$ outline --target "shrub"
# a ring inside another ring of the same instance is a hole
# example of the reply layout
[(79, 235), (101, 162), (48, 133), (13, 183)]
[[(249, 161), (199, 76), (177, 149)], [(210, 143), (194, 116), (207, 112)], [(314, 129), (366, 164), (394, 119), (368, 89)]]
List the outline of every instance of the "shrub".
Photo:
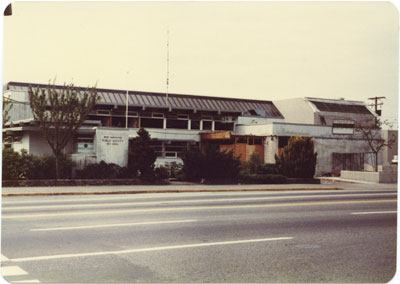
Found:
[(182, 171), (185, 179), (193, 181), (200, 181), (201, 179), (205, 179), (209, 182), (215, 182), (222, 183), (233, 182), (237, 180), (240, 168), (240, 160), (234, 156), (232, 151), (222, 151), (221, 153), (217, 147), (207, 146), (203, 155), (199, 149), (193, 149), (185, 153), (183, 159), (184, 163)]
[[(28, 154), (26, 150), (22, 150), (21, 153), (15, 152), (12, 148), (3, 149), (3, 156), (2, 160), (3, 164), (3, 180), (14, 180), (29, 179), (33, 180), (46, 179), (55, 179), (56, 175), (55, 168), (55, 157), (46, 155), (44, 156), (36, 156)], [(66, 179), (71, 178), (72, 170), (74, 163), (70, 158), (64, 156), (61, 157), (59, 162), (60, 170), (60, 178)]]
[(103, 161), (99, 163), (90, 164), (83, 169), (76, 172), (76, 178), (83, 179), (108, 179), (123, 178), (123, 176), (127, 174), (124, 170), (123, 168), (116, 164), (112, 163), (107, 163)]
[(239, 182), (243, 183), (252, 184), (283, 184), (287, 182), (287, 178), (285, 176), (276, 174), (241, 174), (239, 178)]
[(23, 179), (25, 174), (22, 169), (22, 163), (21, 154), (17, 152), (16, 152), (11, 148), (7, 148), (2, 150), (2, 179), (5, 180), (14, 180)]
[(271, 174), (269, 175), (279, 174), (279, 171), (276, 164), (265, 164), (262, 166), (261, 173), (264, 174)]
[(129, 144), (128, 163), (128, 167), (130, 172), (135, 172), (141, 177), (147, 177), (151, 178), (154, 174), (154, 163), (156, 160), (157, 156), (154, 150), (150, 144), (151, 138), (148, 132), (145, 129), (141, 128), (137, 131), (138, 136), (133, 139)]
[(280, 173), (290, 178), (313, 178), (315, 171), (317, 153), (314, 153), (314, 144), (311, 137), (303, 137), (298, 136), (294, 137), (291, 137), (288, 144), (283, 151), (279, 156), (275, 155), (276, 163)]
[[(56, 172), (55, 168), (56, 162), (55, 157), (47, 155), (40, 157), (31, 155), (31, 159), (32, 160), (28, 161), (30, 169), (27, 173), (27, 179), (37, 180), (52, 179), (56, 179)], [(59, 165), (60, 177), (58, 178), (65, 179), (70, 179), (72, 176), (72, 169), (75, 164), (70, 158), (62, 155), (59, 159)]]
[(260, 158), (260, 154), (256, 152), (255, 152), (251, 154), (249, 161), (245, 162), (244, 164), (244, 168), (243, 172), (246, 173), (261, 173), (261, 172), (263, 165)]

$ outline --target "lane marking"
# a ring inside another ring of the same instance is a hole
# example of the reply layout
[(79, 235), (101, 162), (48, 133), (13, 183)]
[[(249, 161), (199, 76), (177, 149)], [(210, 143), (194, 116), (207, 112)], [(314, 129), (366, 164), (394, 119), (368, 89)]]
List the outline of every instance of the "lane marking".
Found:
[(226, 241), (222, 242), (202, 243), (191, 244), (170, 246), (154, 247), (137, 249), (133, 249), (116, 251), (94, 252), (86, 253), (68, 254), (52, 255), (45, 256), (27, 257), (10, 259), (10, 261), (15, 262), (24, 262), (31, 261), (46, 260), (59, 259), (81, 257), (98, 256), (118, 254), (125, 254), (143, 252), (147, 252), (178, 249), (190, 248), (203, 247), (225, 245), (229, 245), (250, 243), (265, 242), (272, 241), (287, 240), (294, 239), (291, 237), (278, 237), (276, 238), (250, 239), (248, 240)]
[(70, 227), (63, 227), (36, 229), (30, 229), (30, 231), (52, 231), (71, 230), (88, 229), (97, 228), (116, 227), (131, 226), (144, 225), (165, 224), (182, 223), (193, 222), (197, 222), (197, 220), (176, 220), (172, 221), (160, 221), (148, 222), (128, 223), (111, 224), (99, 225), (82, 226)]
[(131, 213), (156, 212), (179, 211), (194, 211), (198, 210), (221, 209), (235, 209), (256, 208), (279, 207), (307, 206), (322, 205), (358, 204), (373, 203), (387, 203), (396, 202), (397, 204), (397, 199), (383, 199), (379, 200), (369, 200), (347, 201), (333, 201), (319, 202), (285, 203), (264, 204), (242, 205), (209, 206), (183, 207), (167, 207), (163, 208), (143, 209), (135, 209), (113, 210), (91, 211), (72, 212), (56, 213), (40, 214), (12, 215), (8, 215), (2, 214), (2, 219), (10, 219), (33, 218), (47, 217), (68, 216), (91, 215), (96, 215)]
[(2, 254), (1, 255), (1, 262), (6, 261), (10, 260), (5, 256)]
[(376, 211), (372, 212), (354, 212), (350, 214), (356, 215), (360, 215), (375, 214), (388, 214), (397, 213), (397, 211)]
[(40, 281), (36, 279), (32, 279), (28, 280), (24, 280), (16, 281), (12, 281), (12, 283), (40, 283)]
[[(161, 194), (153, 193), (155, 194), (138, 195), (134, 195), (114, 196), (100, 197), (100, 195), (93, 195), (92, 198), (75, 198), (65, 199), (56, 195), (54, 199), (36, 200), (29, 200), (21, 201), (11, 200), (4, 198), (2, 200), (2, 204), (6, 205), (7, 204), (46, 203), (70, 202), (91, 201), (115, 200), (144, 199), (150, 199), (162, 197), (168, 197), (165, 193)], [(271, 195), (288, 194), (288, 192), (282, 191), (271, 191), (267, 192), (259, 191), (247, 191), (245, 192), (229, 192), (230, 195), (234, 195), (238, 196), (245, 195)], [(195, 192), (191, 193), (185, 193), (173, 194), (179, 197), (194, 196), (225, 196), (229, 193), (207, 192)], [(313, 190), (314, 191), (302, 191), (303, 195), (294, 195), (292, 196), (307, 197), (306, 193), (322, 193), (321, 196), (327, 196), (323, 193), (328, 193), (324, 190), (317, 191)], [(364, 192), (366, 191), (354, 190), (346, 190), (346, 192), (353, 193)], [(388, 194), (386, 193), (372, 193), (377, 195), (382, 194)], [(395, 190), (392, 194), (398, 194)], [(343, 196), (347, 196), (345, 193)], [(12, 196), (7, 198), (13, 198)], [(42, 196), (37, 198), (43, 198)], [(362, 195), (363, 193), (357, 194)]]
[(28, 273), (19, 267), (17, 266), (4, 266), (6, 267), (1, 267), (1, 272), (3, 276), (3, 277), (10, 276), (27, 275)]
[(141, 202), (132, 202), (112, 203), (78, 204), (55, 205), (29, 206), (17, 206), (3, 207), (2, 210), (3, 212), (7, 211), (18, 210), (43, 209), (47, 209), (54, 208), (58, 209), (65, 208), (96, 207), (107, 207), (130, 206), (141, 206), (150, 205), (169, 204), (196, 203), (207, 202), (212, 203), (223, 202), (227, 202), (258, 201), (264, 200), (287, 199), (317, 198), (342, 197), (357, 197), (374, 196), (393, 195), (397, 195), (397, 193), (387, 193), (383, 194), (371, 193), (369, 194), (348, 194), (326, 195), (319, 195), (297, 196), (288, 196), (258, 197), (235, 198), (213, 199), (180, 200), (163, 201)]

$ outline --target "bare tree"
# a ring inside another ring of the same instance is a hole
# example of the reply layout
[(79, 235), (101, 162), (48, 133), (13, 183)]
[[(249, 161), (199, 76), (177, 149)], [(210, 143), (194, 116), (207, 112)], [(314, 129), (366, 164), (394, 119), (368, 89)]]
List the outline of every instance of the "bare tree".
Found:
[(56, 165), (56, 178), (60, 178), (60, 168), (59, 163), (60, 159), (63, 155), (63, 150), (71, 138), (82, 125), (88, 114), (94, 107), (98, 100), (97, 92), (95, 87), (84, 90), (77, 88), (72, 84), (59, 88), (49, 82), (48, 87), (29, 87), (29, 94), (30, 104), (34, 118), (39, 124), (44, 137), (47, 141), (51, 148), (55, 157)]
[(390, 123), (386, 120), (382, 122), (382, 121), (376, 118), (375, 123), (368, 125), (367, 124), (361, 125), (362, 124), (356, 125), (355, 129), (361, 134), (363, 139), (367, 142), (373, 156), (374, 162), (374, 171), (378, 172), (378, 155), (381, 150), (385, 147), (391, 148), (396, 141), (396, 137), (393, 135), (388, 138), (388, 140), (383, 139), (381, 135), (382, 126), (385, 125), (390, 126)]
[(3, 106), (2, 110), (3, 120), (3, 126), (10, 120), (10, 116), (9, 113), (13, 106), (11, 99), (8, 98), (3, 96), (3, 102), (2, 106)]

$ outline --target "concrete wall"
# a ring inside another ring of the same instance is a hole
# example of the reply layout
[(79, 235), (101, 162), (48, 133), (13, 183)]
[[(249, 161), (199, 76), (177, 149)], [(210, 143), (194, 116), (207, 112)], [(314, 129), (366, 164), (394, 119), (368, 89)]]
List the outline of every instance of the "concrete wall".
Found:
[(235, 134), (245, 134), (252, 135), (267, 136), (264, 154), (264, 159), (266, 163), (275, 163), (275, 154), (278, 154), (278, 140), (276, 136), (306, 136), (314, 138), (315, 150), (318, 154), (317, 159), (316, 176), (319, 176), (325, 173), (329, 173), (333, 172), (332, 153), (362, 153), (369, 152), (368, 143), (362, 139), (359, 133), (352, 135), (346, 135), (332, 134), (332, 126), (324, 126), (299, 124), (283, 123), (274, 122), (276, 123), (252, 125), (245, 125), (237, 126)]
[(77, 153), (73, 153), (75, 154), (70, 154), (69, 157), (74, 161), (76, 165), (75, 169), (81, 170), (83, 169), (90, 164), (96, 163), (97, 159), (95, 154), (91, 154), (85, 153), (86, 154)]
[(388, 167), (386, 170), (379, 172), (374, 172), (352, 171), (341, 171), (341, 173), (340, 177), (344, 179), (354, 180), (361, 181), (377, 183), (397, 183), (397, 166), (393, 166), (389, 169)]
[(360, 140), (340, 139), (313, 138), (314, 142), (315, 152), (317, 152), (317, 160), (316, 171), (315, 175), (320, 176), (326, 173), (336, 172), (337, 173), (333, 167), (333, 153), (364, 153), (369, 150), (367, 141)]
[(121, 166), (127, 166), (128, 162), (129, 131), (126, 129), (104, 128), (96, 128), (96, 131), (94, 141), (94, 147), (96, 150), (96, 160), (98, 164), (102, 161), (108, 163), (113, 163), (117, 164)]
[(384, 141), (389, 141), (389, 139), (393, 136), (396, 138), (395, 143), (390, 147), (384, 147), (382, 150), (382, 162), (383, 166), (391, 165), (394, 155), (398, 155), (398, 131), (396, 130), (381, 130), (382, 138), (386, 140)]
[(264, 163), (269, 163), (273, 164), (276, 162), (275, 159), (275, 155), (278, 155), (279, 153), (278, 142), (278, 138), (276, 137), (267, 137), (264, 144)]
[(311, 105), (303, 98), (297, 98), (293, 99), (281, 100), (272, 101), (285, 118), (285, 122), (291, 123), (295, 123), (314, 124), (314, 112)]
[(22, 149), (25, 149), (29, 154), (30, 152), (30, 140), (29, 133), (24, 133), (22, 136), (22, 137), (21, 141), (17, 142), (13, 142), (12, 144), (12, 148), (17, 152), (21, 152)]

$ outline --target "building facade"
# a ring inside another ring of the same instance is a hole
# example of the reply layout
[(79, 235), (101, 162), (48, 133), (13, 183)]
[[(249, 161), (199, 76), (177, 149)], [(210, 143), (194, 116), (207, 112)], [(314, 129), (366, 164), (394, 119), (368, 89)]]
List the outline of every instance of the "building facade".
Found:
[[(100, 100), (83, 125), (64, 150), (77, 164), (79, 169), (91, 163), (103, 161), (123, 166), (127, 165), (129, 139), (136, 137), (138, 128), (142, 127), (146, 129), (153, 140), (152, 145), (157, 154), (156, 166), (163, 165), (174, 162), (182, 163), (182, 152), (192, 146), (203, 147), (208, 143), (216, 144), (222, 150), (231, 150), (243, 161), (247, 161), (254, 152), (258, 153), (262, 163), (275, 163), (275, 157), (287, 144), (291, 136), (312, 136), (318, 154), (316, 176), (331, 173), (336, 173), (342, 169), (362, 169), (367, 161), (368, 145), (356, 131), (355, 125), (372, 123), (375, 117), (362, 102), (305, 98), (280, 101), (268, 101), (187, 95), (144, 92), (106, 89), (97, 89)], [(3, 143), (5, 147), (12, 147), (16, 150), (26, 149), (30, 153), (37, 155), (52, 154), (51, 150), (42, 136), (38, 125), (33, 119), (29, 104), (28, 87), (47, 87), (47, 85), (11, 82), (6, 85), (5, 96), (12, 98), (11, 121), (3, 128)]]

